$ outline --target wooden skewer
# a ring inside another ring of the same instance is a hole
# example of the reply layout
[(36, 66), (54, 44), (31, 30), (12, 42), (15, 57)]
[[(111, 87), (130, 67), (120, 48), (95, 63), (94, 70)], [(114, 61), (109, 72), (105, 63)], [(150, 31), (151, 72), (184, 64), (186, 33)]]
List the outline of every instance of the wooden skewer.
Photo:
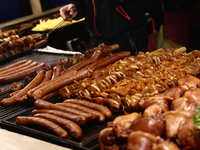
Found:
[(108, 45), (107, 50), (111, 51), (115, 50), (119, 48), (119, 44), (114, 44), (109, 46)]
[(42, 46), (46, 44), (47, 44), (48, 40), (42, 40), (40, 41), (36, 43), (35, 43), (34, 47), (37, 48)]

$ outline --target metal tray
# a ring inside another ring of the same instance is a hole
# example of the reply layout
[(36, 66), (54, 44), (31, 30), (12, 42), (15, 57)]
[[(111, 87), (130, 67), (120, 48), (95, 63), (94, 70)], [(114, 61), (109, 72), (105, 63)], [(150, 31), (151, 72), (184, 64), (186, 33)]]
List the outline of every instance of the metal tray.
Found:
[[(21, 116), (30, 116), (32, 110), (37, 109), (33, 106), (28, 109), (22, 110), (12, 114), (2, 120), (0, 123), (1, 128), (20, 133), (26, 135), (36, 138), (53, 143), (59, 145), (69, 148), (76, 149), (83, 149), (87, 150), (90, 149), (97, 150), (99, 149), (98, 144), (98, 133), (103, 129), (106, 127), (108, 122), (113, 120), (121, 113), (117, 114), (113, 113), (113, 117), (110, 119), (101, 124), (99, 124), (95, 122), (86, 124), (85, 126), (81, 127), (83, 132), (83, 135), (81, 139), (77, 140), (70, 136), (70, 133), (67, 138), (61, 138), (57, 136), (37, 128), (30, 127), (26, 126), (18, 125), (15, 122), (16, 117)], [(62, 101), (58, 96), (57, 98), (53, 98), (48, 101), (54, 103), (58, 102)]]

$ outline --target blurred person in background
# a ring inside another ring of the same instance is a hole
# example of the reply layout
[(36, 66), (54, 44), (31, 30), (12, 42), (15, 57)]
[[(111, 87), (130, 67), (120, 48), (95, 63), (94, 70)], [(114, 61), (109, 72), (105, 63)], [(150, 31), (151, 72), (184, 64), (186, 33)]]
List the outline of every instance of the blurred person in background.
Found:
[(69, 21), (76, 20), (82, 19), (81, 18), (85, 17), (86, 26), (89, 32), (90, 38), (88, 43), (88, 49), (96, 47), (100, 44), (103, 43), (107, 45), (119, 44), (119, 48), (112, 53), (123, 51), (130, 51), (132, 55), (137, 55), (139, 51), (146, 52), (148, 44), (148, 34), (145, 26), (146, 22), (146, 18), (145, 13), (136, 0), (68, 0), (67, 5), (63, 6), (60, 10), (60, 14), (64, 20), (70, 15), (70, 18), (66, 19)]

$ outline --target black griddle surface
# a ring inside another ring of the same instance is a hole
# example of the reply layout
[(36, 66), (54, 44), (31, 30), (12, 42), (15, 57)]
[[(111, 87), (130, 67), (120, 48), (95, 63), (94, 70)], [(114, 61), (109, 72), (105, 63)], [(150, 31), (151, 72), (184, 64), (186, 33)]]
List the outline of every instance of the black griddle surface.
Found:
[[(77, 140), (70, 136), (70, 133), (67, 138), (61, 138), (51, 133), (48, 133), (48, 131), (45, 131), (39, 128), (26, 126), (18, 125), (14, 122), (18, 116), (30, 116), (31, 112), (35, 109), (36, 109), (34, 106), (27, 109), (22, 110), (11, 115), (3, 119), (0, 123), (1, 128), (16, 132), (33, 137), (39, 139), (56, 144), (66, 147), (74, 149), (90, 149), (97, 150), (99, 149), (98, 144), (98, 135), (100, 131), (106, 127), (108, 122), (112, 121), (118, 116), (124, 114), (122, 113), (116, 113), (118, 114), (113, 113), (113, 117), (112, 118), (108, 120), (108, 119), (103, 123), (100, 124), (96, 122), (88, 123), (85, 125), (81, 127), (83, 132), (82, 138)], [(55, 103), (63, 101), (58, 97), (57, 98), (53, 98), (48, 101), (54, 103)]]

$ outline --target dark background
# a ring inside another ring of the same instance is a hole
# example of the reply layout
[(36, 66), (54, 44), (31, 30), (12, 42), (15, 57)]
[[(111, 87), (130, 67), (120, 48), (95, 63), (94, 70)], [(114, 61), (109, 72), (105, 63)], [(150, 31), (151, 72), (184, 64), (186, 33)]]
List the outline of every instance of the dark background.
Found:
[[(4, 22), (8, 21), (22, 17), (30, 15), (32, 15), (32, 12), (29, 0), (5, 0), (7, 1), (2, 1), (0, 5), (0, 23), (4, 23)], [(53, 8), (61, 6), (66, 4), (67, 2), (67, 0), (40, 0), (43, 12), (44, 11)]]

